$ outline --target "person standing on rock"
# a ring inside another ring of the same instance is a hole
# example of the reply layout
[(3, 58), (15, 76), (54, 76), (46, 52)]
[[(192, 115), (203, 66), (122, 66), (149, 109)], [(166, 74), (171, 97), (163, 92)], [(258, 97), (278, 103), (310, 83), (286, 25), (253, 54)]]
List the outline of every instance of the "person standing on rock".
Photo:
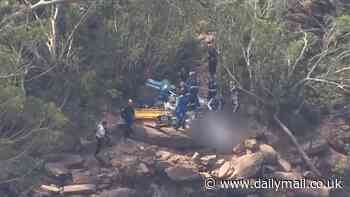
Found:
[(208, 68), (210, 77), (214, 77), (216, 73), (218, 61), (218, 55), (217, 50), (213, 47), (215, 46), (209, 46), (208, 51)]
[(121, 116), (123, 119), (125, 123), (124, 134), (124, 136), (123, 136), (125, 140), (128, 138), (130, 138), (130, 136), (133, 132), (132, 126), (134, 121), (135, 113), (133, 101), (134, 100), (130, 99), (129, 98), (127, 106), (122, 109), (121, 112)]
[(187, 82), (186, 83), (187, 89), (187, 93), (189, 97), (189, 103), (191, 110), (196, 111), (200, 106), (198, 95), (199, 91), (199, 82), (197, 78), (197, 74), (194, 72), (190, 72), (189, 75), (190, 76)]
[(104, 140), (106, 137), (106, 131), (107, 125), (107, 121), (103, 120), (105, 121), (103, 121), (97, 125), (96, 135), (97, 145), (96, 150), (94, 156), (95, 154), (95, 158), (97, 156), (100, 151), (102, 146), (104, 142)]
[(214, 78), (215, 77), (210, 77), (208, 83), (208, 88), (207, 101), (210, 102), (210, 100), (214, 98), (215, 96), (216, 98), (217, 92), (217, 84)]
[(186, 114), (187, 110), (187, 106), (189, 102), (189, 97), (188, 95), (183, 93), (184, 92), (180, 92), (180, 97), (179, 95), (176, 99), (176, 106), (175, 110), (176, 120), (176, 124), (175, 128), (177, 129), (181, 127), (184, 129), (185, 129)]

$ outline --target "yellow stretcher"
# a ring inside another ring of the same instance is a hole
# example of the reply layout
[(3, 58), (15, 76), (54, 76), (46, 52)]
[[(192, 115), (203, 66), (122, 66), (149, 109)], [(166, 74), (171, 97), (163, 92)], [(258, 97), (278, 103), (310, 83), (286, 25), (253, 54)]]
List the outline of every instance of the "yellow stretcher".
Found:
[(167, 127), (171, 125), (171, 112), (162, 108), (158, 107), (160, 108), (136, 108), (135, 111), (135, 121), (140, 122), (148, 122), (155, 123), (155, 127)]
[(158, 120), (160, 117), (165, 116), (170, 116), (171, 114), (170, 112), (162, 108), (136, 108), (135, 111), (135, 119), (138, 120)]

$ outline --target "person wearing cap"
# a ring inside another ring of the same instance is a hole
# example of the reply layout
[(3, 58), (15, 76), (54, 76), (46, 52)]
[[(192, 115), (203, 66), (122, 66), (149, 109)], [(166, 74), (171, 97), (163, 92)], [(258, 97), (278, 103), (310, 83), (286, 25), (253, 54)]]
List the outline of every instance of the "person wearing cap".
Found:
[(121, 116), (123, 119), (125, 123), (124, 136), (125, 140), (127, 138), (130, 138), (130, 136), (133, 132), (132, 125), (133, 125), (135, 113), (133, 101), (134, 100), (130, 99), (129, 98), (127, 106), (122, 109), (121, 112)]
[(106, 135), (107, 121), (103, 120), (102, 122), (97, 125), (96, 135), (97, 145), (96, 150), (94, 156), (95, 154), (95, 158), (97, 156), (100, 151), (105, 139)]

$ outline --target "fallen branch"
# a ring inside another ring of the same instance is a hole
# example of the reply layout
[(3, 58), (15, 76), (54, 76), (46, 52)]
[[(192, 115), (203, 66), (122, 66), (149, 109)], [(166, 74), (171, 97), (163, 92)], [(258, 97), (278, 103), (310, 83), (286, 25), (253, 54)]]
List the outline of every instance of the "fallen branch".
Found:
[(281, 122), (279, 118), (278, 118), (276, 114), (274, 115), (274, 119), (279, 125), (282, 129), (289, 137), (295, 146), (302, 157), (303, 160), (310, 169), (311, 170), (318, 176), (321, 177), (321, 174), (316, 167), (315, 167), (310, 159), (301, 147), (297, 140), (290, 130), (289, 130), (285, 124)]

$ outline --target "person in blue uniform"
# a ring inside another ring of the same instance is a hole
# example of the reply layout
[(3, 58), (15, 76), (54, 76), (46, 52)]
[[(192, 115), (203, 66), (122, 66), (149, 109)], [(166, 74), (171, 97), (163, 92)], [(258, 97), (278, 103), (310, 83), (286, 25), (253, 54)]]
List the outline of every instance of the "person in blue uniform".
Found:
[(176, 102), (175, 114), (176, 116), (176, 126), (175, 128), (177, 129), (181, 127), (184, 129), (185, 129), (185, 119), (188, 105), (189, 101), (189, 96), (186, 94), (180, 93), (180, 96), (177, 97)]
[(134, 121), (135, 113), (133, 100), (129, 98), (127, 106), (122, 109), (121, 112), (121, 116), (123, 119), (125, 123), (124, 138), (124, 139), (129, 138), (130, 138), (130, 136), (133, 132), (132, 126)]

